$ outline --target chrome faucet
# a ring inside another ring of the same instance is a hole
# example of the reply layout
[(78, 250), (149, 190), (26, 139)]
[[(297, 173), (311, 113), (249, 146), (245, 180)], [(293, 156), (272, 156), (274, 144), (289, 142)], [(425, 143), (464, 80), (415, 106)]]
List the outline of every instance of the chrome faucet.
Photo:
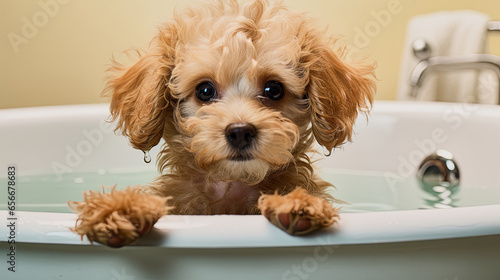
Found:
[[(420, 87), (424, 79), (430, 72), (437, 71), (445, 71), (471, 69), (485, 69), (494, 71), (500, 83), (500, 57), (490, 54), (473, 54), (449, 56), (441, 56), (431, 57), (431, 48), (425, 40), (421, 39), (416, 39), (413, 44), (413, 50), (414, 54), (420, 61), (415, 67), (410, 76), (410, 84), (412, 88), (410, 95), (412, 98), (416, 98)], [(500, 101), (500, 85), (499, 87), (499, 103)]]

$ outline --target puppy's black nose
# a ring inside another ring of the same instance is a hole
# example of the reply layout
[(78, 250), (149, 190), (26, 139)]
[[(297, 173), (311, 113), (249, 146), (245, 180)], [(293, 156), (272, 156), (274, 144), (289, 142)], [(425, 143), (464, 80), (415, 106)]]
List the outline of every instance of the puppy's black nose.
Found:
[(252, 124), (246, 123), (234, 123), (226, 126), (225, 134), (231, 146), (239, 150), (243, 149), (251, 144), (257, 133), (256, 128)]

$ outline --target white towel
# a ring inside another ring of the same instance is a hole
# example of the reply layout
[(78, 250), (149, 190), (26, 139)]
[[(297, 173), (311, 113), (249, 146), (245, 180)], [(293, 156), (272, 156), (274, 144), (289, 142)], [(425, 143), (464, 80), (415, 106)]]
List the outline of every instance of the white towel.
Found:
[[(443, 56), (484, 53), (486, 52), (487, 25), (489, 20), (488, 16), (478, 12), (466, 10), (459, 11), (449, 11), (417, 16), (413, 18), (408, 22), (398, 85), (398, 99), (406, 100), (410, 99), (411, 88), (409, 84), (409, 77), (419, 59), (414, 56), (412, 45), (415, 40), (423, 39), (431, 46), (431, 56)], [(498, 98), (491, 73), (486, 75), (477, 70), (445, 71), (441, 72), (433, 72), (425, 77), (424, 81), (418, 92), (416, 100), (458, 102), (497, 103)]]

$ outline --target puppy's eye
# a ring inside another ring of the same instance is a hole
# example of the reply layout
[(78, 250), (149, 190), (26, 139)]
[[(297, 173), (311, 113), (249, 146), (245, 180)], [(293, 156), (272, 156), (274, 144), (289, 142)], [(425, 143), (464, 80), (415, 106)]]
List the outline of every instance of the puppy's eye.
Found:
[(196, 88), (195, 93), (197, 98), (201, 101), (206, 102), (210, 101), (215, 98), (216, 98), (217, 94), (216, 88), (215, 87), (212, 83), (208, 82), (201, 82)]
[(284, 95), (284, 90), (283, 86), (280, 82), (274, 81), (270, 81), (268, 82), (267, 82), (264, 88), (264, 95), (268, 98), (272, 100), (277, 100), (281, 99)]

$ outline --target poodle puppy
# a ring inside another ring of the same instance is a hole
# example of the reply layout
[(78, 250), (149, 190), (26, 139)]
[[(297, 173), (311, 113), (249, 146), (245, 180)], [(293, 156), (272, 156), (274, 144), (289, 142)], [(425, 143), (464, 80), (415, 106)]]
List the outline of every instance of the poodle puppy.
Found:
[(374, 65), (365, 63), (347, 63), (342, 60), (344, 48), (334, 48), (335, 40), (325, 36), (314, 20), (301, 13), (290, 12), (280, 1), (252, 0), (242, 6), (235, 0), (205, 1), (195, 7), (176, 12), (173, 18), (163, 24), (147, 50), (139, 53), (138, 61), (128, 67), (114, 62), (104, 95), (111, 96), (110, 110), (120, 132), (127, 137), (134, 148), (146, 151), (165, 140), (158, 158), (159, 175), (151, 184), (106, 192), (90, 191), (84, 194), (84, 202), (69, 202), (70, 207), (79, 215), (73, 231), (94, 241), (118, 248), (130, 244), (148, 231), (160, 217), (166, 214), (201, 215), (226, 214), (262, 214), (273, 224), (291, 235), (302, 235), (333, 224), (338, 220), (338, 209), (331, 205), (336, 200), (325, 191), (331, 184), (320, 179), (314, 171), (310, 157), (312, 144), (316, 141), (328, 151), (351, 139), (352, 128), (359, 112), (368, 113), (375, 89)]

